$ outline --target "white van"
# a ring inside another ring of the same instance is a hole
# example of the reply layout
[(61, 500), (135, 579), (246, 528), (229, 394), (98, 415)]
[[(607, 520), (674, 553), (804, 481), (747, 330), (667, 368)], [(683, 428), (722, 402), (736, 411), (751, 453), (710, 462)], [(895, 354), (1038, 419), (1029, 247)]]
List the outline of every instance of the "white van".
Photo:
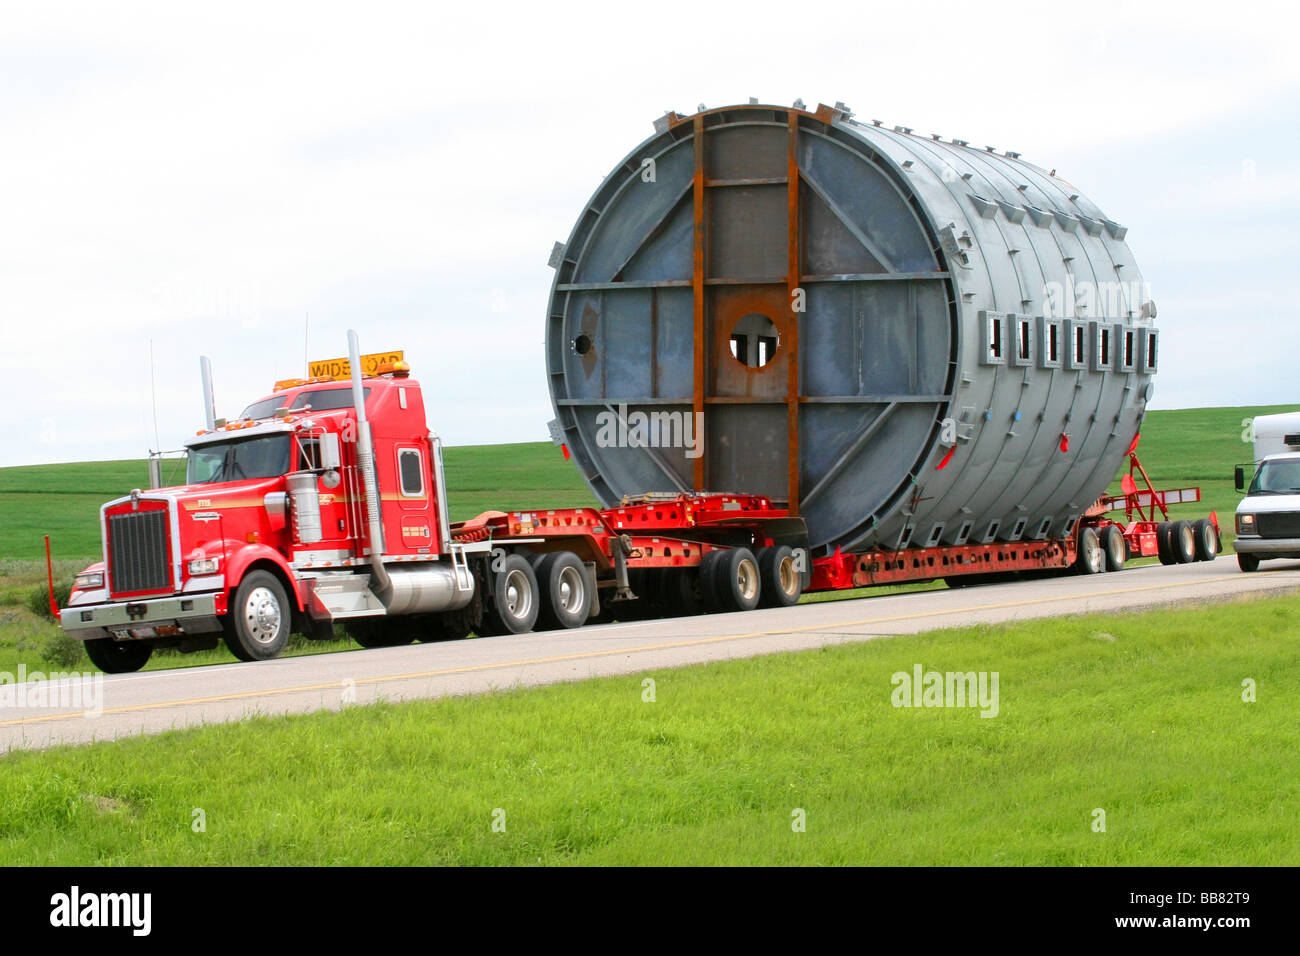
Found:
[(1300, 412), (1256, 417), (1253, 421), (1255, 469), (1253, 477), (1247, 488), (1244, 466), (1235, 468), (1236, 489), (1247, 493), (1237, 509), (1235, 522), (1237, 537), (1235, 545), (1239, 567), (1246, 572), (1257, 571), (1260, 561), (1273, 558), (1300, 558)]

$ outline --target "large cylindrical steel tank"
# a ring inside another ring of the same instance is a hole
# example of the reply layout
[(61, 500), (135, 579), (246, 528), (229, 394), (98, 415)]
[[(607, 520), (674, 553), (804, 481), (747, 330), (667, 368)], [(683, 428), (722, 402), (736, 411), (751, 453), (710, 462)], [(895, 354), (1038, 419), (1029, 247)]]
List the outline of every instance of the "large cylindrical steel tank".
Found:
[(547, 371), (558, 424), (586, 481), (605, 506), (642, 493), (703, 490), (764, 493), (789, 502), (806, 520), (818, 551), (1024, 540), (1064, 536), (1116, 473), (1142, 421), (1158, 356), (1153, 307), (1120, 226), (1067, 182), (1011, 153), (855, 119), (842, 107), (808, 110), (753, 104), (667, 117), (604, 180), (551, 260), (556, 269), (547, 318)]

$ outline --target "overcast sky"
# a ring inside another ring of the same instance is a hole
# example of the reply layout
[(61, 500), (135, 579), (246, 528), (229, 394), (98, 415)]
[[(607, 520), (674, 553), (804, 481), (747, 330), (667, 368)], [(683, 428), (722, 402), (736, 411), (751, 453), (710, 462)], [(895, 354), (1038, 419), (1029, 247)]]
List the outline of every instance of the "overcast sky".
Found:
[(1300, 312), (1295, 293), (1300, 215), (1300, 60), (1290, 6), (1219, 5), (1216, 19), (1187, 5), (1081, 4), (732, 4), (676, 3), (520, 4), (42, 4), (0, 1), (0, 465), (137, 457), (156, 445), (149, 374), (153, 340), (159, 444), (173, 449), (202, 425), (198, 355), (213, 357), (219, 414), (233, 415), (278, 379), (302, 373), (306, 316), (313, 359), (345, 354), (345, 329), (356, 326), (368, 352), (402, 347), (424, 387), (433, 425), (450, 444), (544, 440), (551, 415), (542, 354), (551, 243), (564, 239), (601, 177), (650, 132), (656, 116), (737, 102), (846, 102), (859, 115), (1012, 150), (1068, 179), (1129, 230), (1128, 241), (1158, 304), (1162, 354), (1153, 407), (1299, 402)]

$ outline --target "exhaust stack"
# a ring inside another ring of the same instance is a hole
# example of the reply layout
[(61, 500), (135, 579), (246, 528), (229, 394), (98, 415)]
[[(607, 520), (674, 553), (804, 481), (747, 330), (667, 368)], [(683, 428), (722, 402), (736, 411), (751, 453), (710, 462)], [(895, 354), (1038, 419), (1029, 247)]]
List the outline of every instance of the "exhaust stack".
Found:
[(201, 356), (200, 361), (206, 431), (213, 431), (216, 426), (215, 400), (210, 359), (206, 356)]
[(384, 549), (379, 496), (375, 469), (370, 425), (366, 417), (358, 336), (354, 330), (348, 330), (349, 353), (353, 398), (357, 419), (357, 457), (365, 493), (371, 555), (371, 568), (377, 594), (387, 607), (392, 593), (392, 581), (382, 562)]

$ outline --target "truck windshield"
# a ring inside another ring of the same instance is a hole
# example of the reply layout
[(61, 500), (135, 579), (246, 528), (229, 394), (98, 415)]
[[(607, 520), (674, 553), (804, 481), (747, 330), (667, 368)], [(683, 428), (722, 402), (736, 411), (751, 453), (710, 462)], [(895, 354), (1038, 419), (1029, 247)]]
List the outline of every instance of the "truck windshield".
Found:
[(1300, 460), (1265, 461), (1256, 474), (1248, 490), (1248, 495), (1300, 493)]
[(288, 434), (276, 434), (227, 442), (206, 444), (190, 448), (188, 457), (187, 484), (215, 483), (281, 476), (289, 470), (292, 437)]

